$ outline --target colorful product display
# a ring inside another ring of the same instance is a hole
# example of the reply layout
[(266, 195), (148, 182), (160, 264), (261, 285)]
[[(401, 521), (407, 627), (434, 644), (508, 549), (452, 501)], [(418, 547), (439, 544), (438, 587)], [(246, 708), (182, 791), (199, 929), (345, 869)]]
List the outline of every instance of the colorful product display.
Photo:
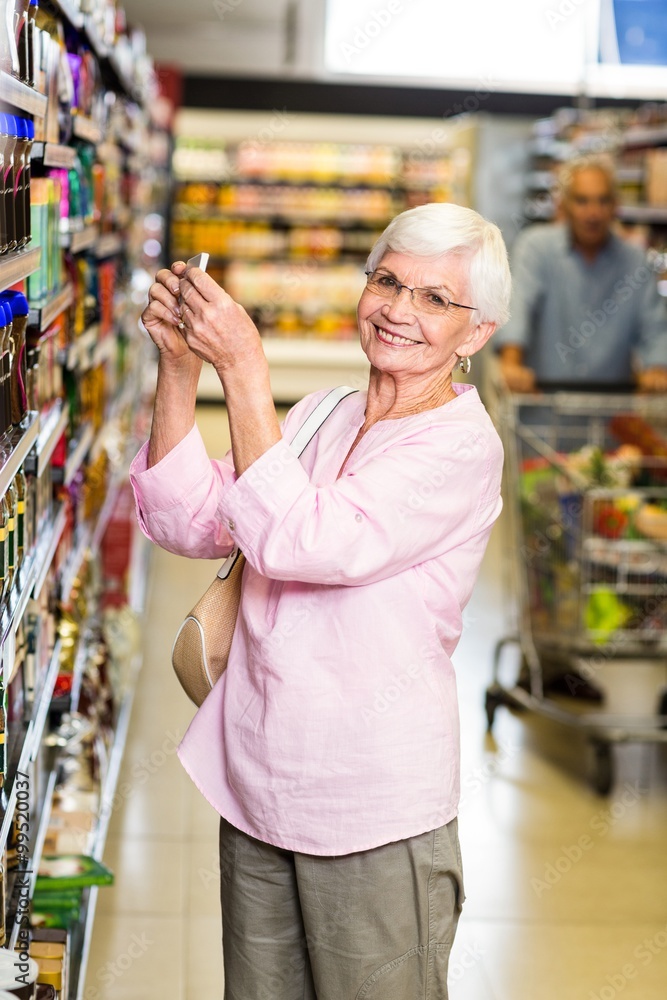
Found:
[[(88, 886), (109, 884), (114, 876), (92, 859), (103, 845), (102, 803), (116, 781), (112, 762), (124, 730), (118, 726), (141, 654), (136, 617), (128, 608), (130, 577), (104, 575), (102, 549), (132, 557), (134, 513), (124, 507), (123, 546), (104, 541), (112, 514), (118, 532), (122, 507), (115, 502), (134, 449), (134, 418), (141, 400), (141, 363), (147, 347), (137, 328), (146, 266), (153, 272), (162, 250), (143, 218), (164, 216), (168, 135), (139, 96), (157, 92), (155, 74), (141, 32), (128, 32), (122, 8), (109, 0), (39, 6), (38, 0), (6, 0), (0, 19), (0, 71), (21, 82), (3, 88), (18, 105), (4, 104), (0, 120), (0, 452), (5, 473), (0, 501), (0, 616), (5, 640), (0, 698), (0, 885), (0, 989), (27, 1000), (61, 1000), (83, 993), (82, 934), (90, 915)], [(3, 956), (26, 967), (20, 983), (3, 965)], [(25, 873), (39, 870), (35, 890)], [(26, 88), (47, 98), (38, 100)]]
[(466, 204), (470, 174), (470, 152), (461, 148), (434, 155), (388, 145), (320, 142), (243, 142), (235, 146), (179, 138), (172, 162), (177, 181), (171, 231), (172, 257), (186, 259), (204, 248), (213, 256), (209, 269), (251, 313), (263, 336), (344, 340), (356, 337), (355, 307), (364, 282), (363, 263), (375, 241), (391, 218), (404, 209), (431, 201), (455, 200)]

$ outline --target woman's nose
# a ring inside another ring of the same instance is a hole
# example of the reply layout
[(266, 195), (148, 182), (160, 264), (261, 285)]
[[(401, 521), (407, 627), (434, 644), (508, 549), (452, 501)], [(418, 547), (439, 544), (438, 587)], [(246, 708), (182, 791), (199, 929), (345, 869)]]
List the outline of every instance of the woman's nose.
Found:
[(382, 314), (389, 320), (406, 322), (410, 320), (414, 321), (415, 311), (412, 299), (412, 293), (407, 286), (402, 286), (398, 294), (395, 294), (393, 298), (382, 307)]

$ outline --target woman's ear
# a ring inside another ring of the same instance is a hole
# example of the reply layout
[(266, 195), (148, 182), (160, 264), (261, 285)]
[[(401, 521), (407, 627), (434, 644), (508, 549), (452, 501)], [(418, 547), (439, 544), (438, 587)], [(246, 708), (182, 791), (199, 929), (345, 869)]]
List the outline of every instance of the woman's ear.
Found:
[(463, 357), (473, 355), (483, 347), (490, 338), (497, 328), (497, 324), (493, 322), (485, 322), (476, 325), (471, 331), (469, 335), (464, 342), (459, 345), (456, 352)]

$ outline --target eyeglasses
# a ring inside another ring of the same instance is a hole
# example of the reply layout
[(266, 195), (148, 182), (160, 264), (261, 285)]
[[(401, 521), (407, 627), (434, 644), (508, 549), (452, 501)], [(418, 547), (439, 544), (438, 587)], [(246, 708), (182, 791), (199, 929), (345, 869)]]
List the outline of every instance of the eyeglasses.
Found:
[(394, 276), (387, 272), (376, 270), (365, 272), (367, 279), (367, 287), (380, 296), (387, 299), (394, 299), (406, 288), (410, 293), (412, 302), (419, 311), (435, 315), (446, 313), (450, 306), (471, 310), (475, 311), (476, 307), (456, 303), (452, 301), (436, 288), (412, 288), (399, 282)]

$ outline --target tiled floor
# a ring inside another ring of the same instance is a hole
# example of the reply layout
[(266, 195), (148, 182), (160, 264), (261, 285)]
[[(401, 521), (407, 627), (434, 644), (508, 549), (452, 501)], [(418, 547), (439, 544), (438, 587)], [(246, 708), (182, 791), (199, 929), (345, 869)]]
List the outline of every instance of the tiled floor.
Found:
[[(572, 732), (530, 717), (498, 711), (493, 736), (487, 735), (483, 704), (494, 643), (503, 630), (501, 557), (503, 525), (497, 525), (480, 581), (465, 617), (465, 631), (456, 656), (461, 708), (463, 790), (460, 827), (468, 894), (451, 963), (450, 1000), (646, 1000), (667, 998), (667, 748), (627, 747), (618, 754), (617, 782), (609, 799), (599, 799), (586, 783), (586, 749)], [(222, 987), (216, 846), (217, 818), (180, 768), (173, 749), (193, 713), (170, 669), (170, 650), (176, 625), (212, 576), (213, 563), (194, 563), (155, 551), (145, 624), (146, 660), (138, 687), (121, 780), (126, 793), (113, 816), (105, 859), (116, 871), (116, 885), (100, 892), (85, 996), (102, 1000), (222, 1000)], [(645, 704), (650, 703), (656, 678), (665, 682), (665, 670), (636, 667), (631, 669), (609, 668), (607, 677)], [(205, 408), (199, 418), (211, 454), (223, 453), (227, 439), (223, 411)]]

